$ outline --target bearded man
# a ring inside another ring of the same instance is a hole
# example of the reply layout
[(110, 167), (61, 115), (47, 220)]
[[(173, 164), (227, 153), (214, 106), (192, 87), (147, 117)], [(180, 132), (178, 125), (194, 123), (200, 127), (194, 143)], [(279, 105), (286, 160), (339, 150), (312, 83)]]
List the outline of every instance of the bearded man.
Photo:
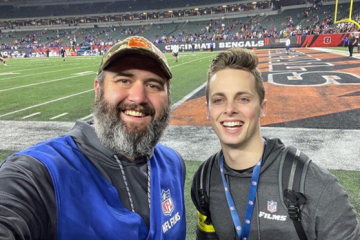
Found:
[(173, 150), (158, 143), (169, 121), (170, 109), (170, 80), (172, 76), (165, 56), (150, 42), (143, 37), (132, 36), (114, 45), (103, 57), (98, 74), (94, 82), (95, 96), (93, 111), (94, 122), (77, 122), (72, 130), (66, 135), (46, 141), (14, 154), (6, 159), (0, 169), (0, 235), (0, 239), (56, 239), (60, 240), (125, 239), (135, 240), (155, 239), (184, 240), (186, 233), (184, 194), (185, 164), (180, 155)]

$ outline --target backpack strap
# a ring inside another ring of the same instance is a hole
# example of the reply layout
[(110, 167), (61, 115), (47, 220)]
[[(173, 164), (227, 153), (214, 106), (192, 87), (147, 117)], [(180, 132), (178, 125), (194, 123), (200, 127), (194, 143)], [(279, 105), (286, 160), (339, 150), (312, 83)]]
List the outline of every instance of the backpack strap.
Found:
[(303, 227), (301, 223), (301, 213), (302, 207), (306, 202), (307, 200), (304, 194), (305, 179), (309, 164), (312, 162), (308, 157), (293, 146), (289, 146), (285, 151), (280, 163), (279, 174), (279, 186), (281, 202), (283, 202), (288, 210), (289, 217), (291, 218), (300, 240), (307, 240), (307, 238)]
[(209, 204), (210, 200), (209, 195), (210, 191), (210, 187), (211, 171), (214, 164), (215, 160), (216, 157), (212, 157), (205, 161), (205, 162), (201, 167), (199, 170), (200, 172), (200, 177), (198, 193), (199, 199), (199, 203), (201, 208), (207, 217), (206, 218), (204, 222), (207, 224), (211, 224), (212, 223), (211, 219), (211, 215), (209, 209)]
[(207, 210), (208, 214), (205, 223), (208, 224), (212, 223), (211, 219), (211, 215), (209, 209), (209, 204), (210, 200), (209, 196), (210, 190), (211, 171), (215, 161), (215, 157), (211, 157), (213, 158), (208, 159), (204, 165), (201, 171), (201, 176), (199, 192), (200, 198), (200, 204), (202, 208)]

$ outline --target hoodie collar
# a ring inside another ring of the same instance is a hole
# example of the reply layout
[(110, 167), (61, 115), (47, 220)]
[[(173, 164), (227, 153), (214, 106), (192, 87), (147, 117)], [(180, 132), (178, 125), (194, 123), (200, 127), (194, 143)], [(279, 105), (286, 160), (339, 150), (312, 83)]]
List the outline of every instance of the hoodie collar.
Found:
[[(70, 135), (76, 143), (78, 147), (84, 150), (84, 154), (90, 159), (89, 155), (90, 156), (98, 158), (101, 161), (106, 161), (110, 158), (112, 163), (117, 164), (116, 160), (114, 159), (114, 155), (118, 156), (120, 160), (127, 160), (124, 162), (129, 162), (126, 157), (122, 154), (116, 153), (110, 149), (106, 148), (100, 141), (97, 135), (93, 126), (93, 121), (87, 122), (81, 121), (77, 121), (73, 129), (69, 131), (68, 135)], [(141, 162), (145, 159), (147, 160), (151, 158), (153, 154), (154, 150), (153, 148), (146, 156), (142, 156), (135, 159), (134, 162)]]
[[(280, 139), (276, 138), (271, 139), (264, 137), (265, 138), (267, 142), (267, 146), (264, 154), (263, 163), (261, 169), (261, 173), (265, 171), (277, 158), (278, 156), (285, 148), (284, 144), (282, 143)], [(252, 177), (252, 172), (249, 168), (249, 170), (242, 173), (237, 172), (237, 171), (232, 169), (225, 164), (224, 165), (224, 174), (227, 175), (237, 177)], [(216, 163), (215, 165), (216, 167), (220, 172), (219, 163), (220, 158), (223, 154), (222, 149), (217, 155), (216, 158)]]

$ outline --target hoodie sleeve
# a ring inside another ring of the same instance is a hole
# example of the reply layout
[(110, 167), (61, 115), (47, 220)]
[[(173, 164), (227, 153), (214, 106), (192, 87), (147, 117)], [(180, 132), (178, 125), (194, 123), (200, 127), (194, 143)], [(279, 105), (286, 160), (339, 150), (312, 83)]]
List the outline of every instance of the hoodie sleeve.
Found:
[(4, 239), (10, 240), (14, 239), (18, 240), (29, 239), (56, 239), (56, 207), (54, 191), (51, 178), (45, 166), (40, 161), (28, 156), (20, 156), (11, 156), (1, 165), (0, 172), (0, 240)]
[(327, 184), (321, 193), (315, 212), (315, 227), (318, 240), (326, 240), (330, 239), (337, 240), (360, 240), (360, 227), (359, 222), (356, 216), (356, 212), (353, 207), (349, 202), (348, 195), (341, 184), (338, 181), (336, 177), (332, 176), (331, 177)]

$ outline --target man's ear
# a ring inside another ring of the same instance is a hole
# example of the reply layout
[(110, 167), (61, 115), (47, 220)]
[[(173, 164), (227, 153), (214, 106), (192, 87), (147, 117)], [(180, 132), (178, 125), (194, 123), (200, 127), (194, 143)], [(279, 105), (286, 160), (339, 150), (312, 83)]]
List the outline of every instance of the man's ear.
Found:
[(209, 103), (205, 102), (206, 108), (206, 114), (208, 121), (210, 117), (209, 116), (209, 109), (208, 104)]
[(100, 83), (99, 82), (97, 79), (98, 78), (95, 78), (94, 83), (95, 96), (98, 96), (99, 86)]
[(260, 119), (261, 118), (262, 118), (266, 116), (267, 108), (267, 99), (264, 99), (261, 105)]

